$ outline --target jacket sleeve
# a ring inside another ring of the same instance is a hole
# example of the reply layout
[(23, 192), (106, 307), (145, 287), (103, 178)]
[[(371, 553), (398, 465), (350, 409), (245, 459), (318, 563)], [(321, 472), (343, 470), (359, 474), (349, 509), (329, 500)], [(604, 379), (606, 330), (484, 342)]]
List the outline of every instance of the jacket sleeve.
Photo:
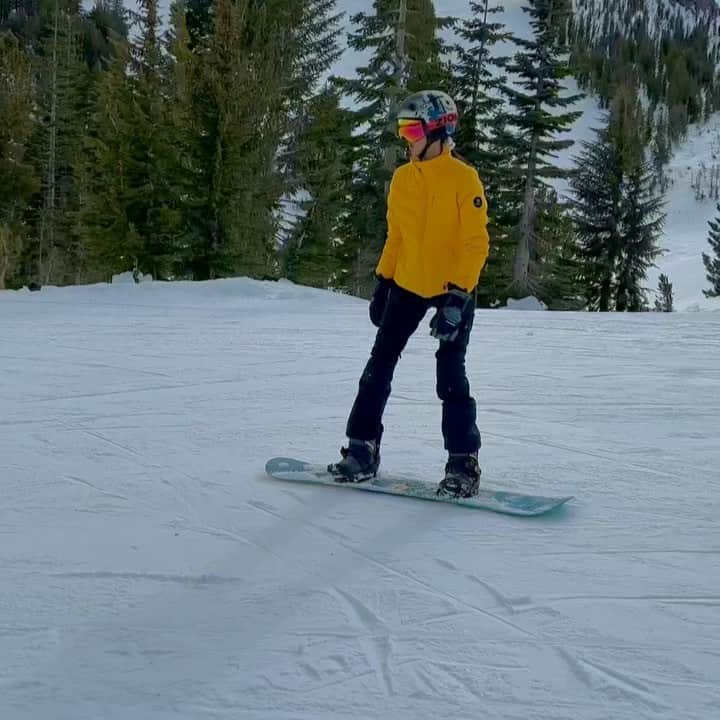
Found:
[(387, 206), (387, 217), (388, 233), (382, 254), (376, 269), (376, 274), (386, 279), (394, 279), (399, 251), (402, 238), (395, 210), (400, 182), (399, 182), (397, 170), (391, 181), (388, 197)]
[(473, 172), (473, 178), (470, 184), (459, 197), (459, 205), (461, 244), (459, 261), (454, 276), (450, 278), (449, 282), (469, 292), (477, 285), (480, 274), (487, 260), (489, 252), (488, 211), (484, 188), (476, 172)]

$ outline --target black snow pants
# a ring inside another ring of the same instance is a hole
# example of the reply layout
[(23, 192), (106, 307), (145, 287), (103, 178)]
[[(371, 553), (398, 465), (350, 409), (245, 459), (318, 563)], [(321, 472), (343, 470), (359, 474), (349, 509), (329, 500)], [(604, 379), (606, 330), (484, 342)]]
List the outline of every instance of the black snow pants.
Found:
[[(359, 382), (359, 389), (347, 423), (346, 433), (349, 438), (380, 441), (383, 433), (382, 416), (391, 391), (391, 383), (396, 365), (409, 339), (416, 330), (430, 307), (436, 307), (444, 301), (444, 297), (426, 299), (399, 287), (393, 285), (369, 360)], [(465, 367), (465, 357), (474, 318), (474, 303), (469, 303), (462, 330), (453, 342), (441, 342), (436, 353), (437, 393), (442, 403), (442, 431), (445, 449), (452, 454), (475, 453), (482, 443), (476, 423), (476, 404), (471, 395)]]

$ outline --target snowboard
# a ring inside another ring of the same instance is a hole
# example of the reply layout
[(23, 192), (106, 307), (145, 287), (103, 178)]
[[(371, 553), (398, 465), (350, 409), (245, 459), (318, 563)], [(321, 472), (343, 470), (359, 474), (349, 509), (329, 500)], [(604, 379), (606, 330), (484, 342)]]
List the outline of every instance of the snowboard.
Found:
[(276, 457), (267, 461), (265, 468), (268, 475), (274, 478), (288, 481), (352, 489), (446, 503), (473, 509), (482, 509), (504, 514), (519, 516), (538, 516), (554, 510), (572, 499), (572, 496), (558, 497), (549, 497), (485, 488), (481, 487), (478, 495), (468, 498), (457, 498), (436, 494), (438, 483), (411, 477), (381, 473), (375, 478), (362, 483), (338, 483), (324, 465), (313, 464), (290, 458)]

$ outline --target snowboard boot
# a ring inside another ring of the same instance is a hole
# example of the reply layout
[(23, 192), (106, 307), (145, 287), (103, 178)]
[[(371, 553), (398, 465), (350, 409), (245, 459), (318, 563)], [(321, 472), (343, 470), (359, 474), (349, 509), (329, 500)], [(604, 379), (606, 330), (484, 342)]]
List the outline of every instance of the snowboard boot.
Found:
[(440, 483), (437, 491), (437, 495), (445, 495), (457, 498), (469, 498), (477, 494), (479, 490), (479, 480), (481, 472), (476, 454), (450, 454), (445, 469), (445, 477)]
[(328, 466), (328, 471), (333, 475), (336, 482), (345, 483), (360, 483), (376, 477), (380, 461), (379, 447), (376, 442), (359, 440), (350, 438), (347, 448), (341, 448), (342, 460)]

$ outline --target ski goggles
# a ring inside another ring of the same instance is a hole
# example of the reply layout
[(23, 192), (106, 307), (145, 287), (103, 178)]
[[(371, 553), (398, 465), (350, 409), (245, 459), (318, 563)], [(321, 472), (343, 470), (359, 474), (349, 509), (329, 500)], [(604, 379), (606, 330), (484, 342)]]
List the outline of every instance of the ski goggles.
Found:
[(425, 126), (422, 120), (412, 119), (398, 119), (398, 136), (410, 143), (414, 143), (423, 139), (426, 135)]
[(437, 130), (444, 128), (448, 137), (453, 135), (456, 130), (458, 119), (457, 113), (448, 113), (443, 116), (435, 120), (427, 122), (416, 118), (398, 118), (398, 135), (409, 143), (414, 143), (419, 141), (428, 136), (428, 133), (433, 133)]

